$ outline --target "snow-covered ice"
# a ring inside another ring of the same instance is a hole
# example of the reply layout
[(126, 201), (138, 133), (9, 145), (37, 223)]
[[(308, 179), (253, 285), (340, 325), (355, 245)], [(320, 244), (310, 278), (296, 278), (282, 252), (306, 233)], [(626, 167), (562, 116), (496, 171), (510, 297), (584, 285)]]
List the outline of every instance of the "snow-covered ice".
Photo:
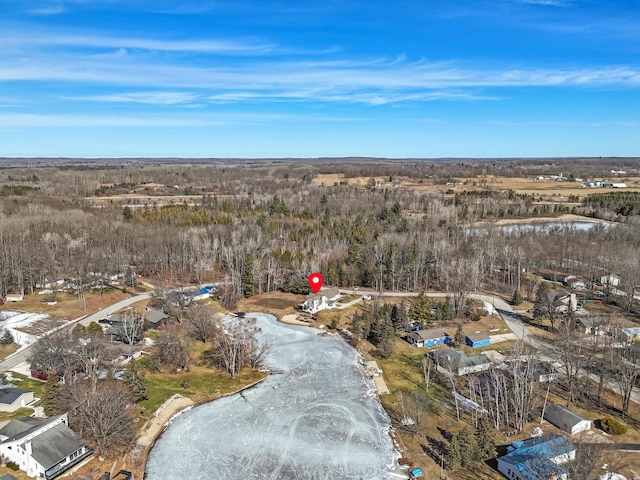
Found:
[(270, 315), (252, 313), (262, 331), (260, 337), (271, 345), (265, 364), (276, 372), (259, 385), (244, 392), (196, 407), (176, 418), (154, 446), (147, 463), (146, 479), (153, 480), (180, 478), (197, 479), (293, 479), (298, 480), (339, 479), (380, 480), (399, 477), (390, 471), (397, 463), (398, 455), (389, 436), (390, 420), (373, 391), (373, 383), (365, 374), (356, 351), (340, 338), (332, 336), (320, 336), (317, 329), (280, 324)]

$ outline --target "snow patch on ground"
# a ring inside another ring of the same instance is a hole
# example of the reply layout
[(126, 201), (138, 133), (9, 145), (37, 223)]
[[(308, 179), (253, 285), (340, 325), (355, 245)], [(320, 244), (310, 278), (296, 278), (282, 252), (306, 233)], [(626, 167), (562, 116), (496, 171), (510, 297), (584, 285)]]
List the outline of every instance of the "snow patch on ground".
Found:
[(16, 329), (26, 327), (48, 317), (48, 314), (14, 311), (4, 311), (0, 313), (0, 329), (7, 329), (13, 334), (15, 343), (23, 347), (32, 343), (36, 340), (36, 336), (18, 330)]

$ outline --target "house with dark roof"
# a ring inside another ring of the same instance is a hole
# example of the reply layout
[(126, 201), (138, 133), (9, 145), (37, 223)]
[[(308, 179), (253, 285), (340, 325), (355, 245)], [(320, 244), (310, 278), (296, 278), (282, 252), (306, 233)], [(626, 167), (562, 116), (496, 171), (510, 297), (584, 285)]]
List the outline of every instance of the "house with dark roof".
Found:
[(26, 406), (34, 401), (34, 392), (18, 389), (16, 387), (4, 386), (0, 386), (0, 411), (5, 412), (14, 412), (18, 409)]
[(144, 323), (146, 328), (150, 330), (157, 330), (168, 322), (169, 314), (165, 313), (162, 309), (152, 308), (147, 308), (145, 312), (144, 319)]
[(556, 291), (550, 290), (547, 294), (547, 299), (548, 303), (551, 307), (553, 313), (567, 313), (577, 311), (577, 299), (576, 294), (568, 292), (565, 290)]
[(563, 406), (555, 404), (550, 404), (546, 406), (544, 413), (544, 419), (564, 431), (572, 435), (585, 431), (590, 430), (592, 424), (591, 420), (586, 419), (577, 413)]
[(192, 289), (192, 288), (180, 290), (176, 290), (169, 293), (166, 298), (168, 302), (180, 307), (186, 307), (197, 301), (205, 299), (210, 297), (214, 286), (208, 285), (203, 287)]
[(425, 329), (411, 332), (406, 337), (408, 342), (418, 347), (429, 347), (437, 345), (448, 344), (450, 341), (450, 335), (442, 328), (433, 328), (429, 329)]
[(16, 464), (29, 476), (50, 480), (57, 477), (92, 454), (92, 450), (87, 447), (82, 440), (68, 427), (68, 417), (66, 413), (44, 420), (29, 417), (25, 417), (12, 420), (0, 430), (0, 455)]
[(487, 356), (482, 354), (471, 356), (466, 356), (464, 352), (448, 348), (431, 350), (428, 355), (441, 367), (446, 371), (450, 371), (459, 376), (465, 375), (471, 373), (481, 372), (489, 369), (492, 363)]
[(485, 333), (477, 332), (472, 334), (466, 335), (465, 340), (465, 344), (473, 348), (477, 348), (490, 345), (490, 337)]
[(510, 480), (538, 480), (542, 478), (552, 480), (568, 480), (568, 474), (560, 465), (575, 459), (576, 447), (561, 435), (549, 433), (538, 437), (534, 437), (527, 440), (514, 442), (507, 449), (508, 454), (497, 458), (498, 464), (498, 471)]
[(306, 301), (299, 306), (302, 310), (312, 314), (314, 314), (322, 310), (335, 308), (337, 301), (340, 297), (340, 291), (336, 288), (328, 288), (320, 291), (316, 294), (310, 293), (305, 300)]

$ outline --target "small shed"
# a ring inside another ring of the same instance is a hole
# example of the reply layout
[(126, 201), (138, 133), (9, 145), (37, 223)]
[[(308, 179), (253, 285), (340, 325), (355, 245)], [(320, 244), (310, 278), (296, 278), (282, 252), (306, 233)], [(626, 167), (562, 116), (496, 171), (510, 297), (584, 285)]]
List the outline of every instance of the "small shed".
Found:
[(7, 294), (6, 297), (6, 302), (19, 302), (24, 300), (24, 295), (21, 293), (17, 294)]
[(465, 338), (466, 345), (467, 345), (473, 348), (476, 348), (490, 345), (490, 337), (486, 333), (476, 332), (477, 333), (467, 335)]
[(586, 419), (577, 413), (563, 406), (555, 404), (548, 404), (545, 410), (544, 417), (543, 418), (562, 430), (572, 435), (585, 431), (590, 430), (592, 423), (590, 420)]

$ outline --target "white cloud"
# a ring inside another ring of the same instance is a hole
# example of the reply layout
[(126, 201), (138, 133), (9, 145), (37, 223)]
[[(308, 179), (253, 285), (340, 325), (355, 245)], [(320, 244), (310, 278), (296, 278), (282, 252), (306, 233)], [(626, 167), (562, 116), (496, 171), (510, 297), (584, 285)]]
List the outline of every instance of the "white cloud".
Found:
[(72, 97), (65, 97), (66, 99), (98, 102), (115, 103), (136, 103), (160, 105), (169, 105), (188, 104), (196, 101), (200, 96), (196, 94), (181, 92), (133, 92), (131, 93), (121, 93), (101, 95), (82, 96)]

